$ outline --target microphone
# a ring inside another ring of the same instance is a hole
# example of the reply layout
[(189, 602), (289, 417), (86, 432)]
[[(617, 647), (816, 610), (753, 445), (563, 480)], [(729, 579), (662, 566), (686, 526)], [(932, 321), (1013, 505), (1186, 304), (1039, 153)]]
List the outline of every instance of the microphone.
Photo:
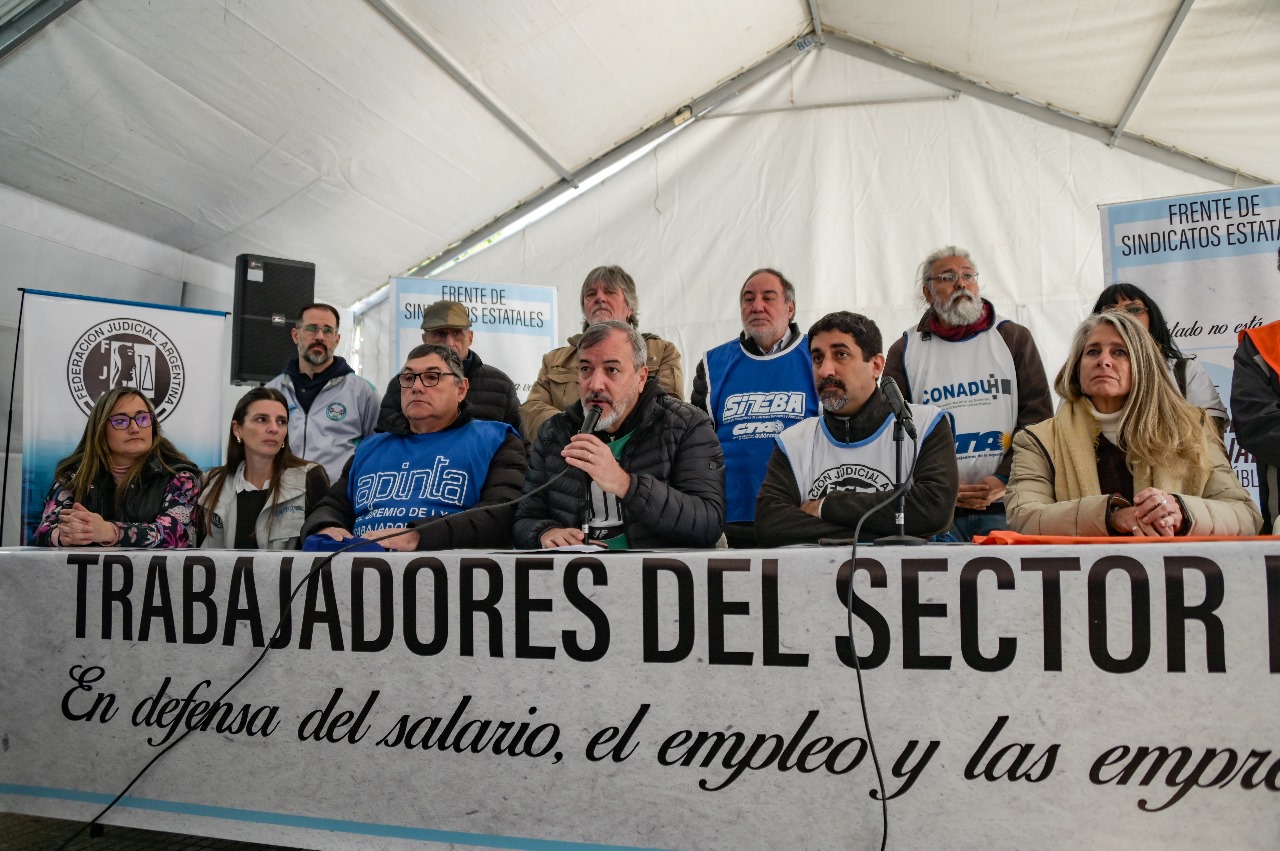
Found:
[(601, 408), (596, 405), (583, 406), (585, 415), (583, 424), (578, 434), (590, 434), (594, 432), (601, 415)]
[(881, 390), (894, 414), (902, 424), (905, 431), (913, 440), (917, 439), (917, 433), (910, 408), (906, 402), (896, 382), (891, 376), (883, 375), (881, 381)]

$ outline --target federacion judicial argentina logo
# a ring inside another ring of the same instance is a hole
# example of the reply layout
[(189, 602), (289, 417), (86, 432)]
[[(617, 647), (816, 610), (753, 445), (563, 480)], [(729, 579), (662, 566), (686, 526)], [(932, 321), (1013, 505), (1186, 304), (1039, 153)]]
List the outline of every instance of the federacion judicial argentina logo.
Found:
[(162, 421), (173, 412), (182, 397), (185, 372), (180, 350), (159, 328), (144, 321), (128, 318), (115, 318), (98, 323), (84, 332), (72, 347), (67, 366), (67, 387), (78, 408), (87, 415), (98, 398), (113, 388), (126, 385), (138, 388), (154, 405), (158, 419)]

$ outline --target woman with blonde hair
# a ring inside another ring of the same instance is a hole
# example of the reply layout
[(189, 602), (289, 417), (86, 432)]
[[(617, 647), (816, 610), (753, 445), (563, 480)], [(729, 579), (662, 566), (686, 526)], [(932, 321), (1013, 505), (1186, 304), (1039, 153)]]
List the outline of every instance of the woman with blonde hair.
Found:
[(90, 413), (82, 437), (72, 454), (59, 462), (34, 540), (35, 545), (60, 547), (117, 546), (144, 548), (182, 548), (196, 546), (195, 516), (200, 488), (199, 468), (162, 436), (152, 402), (136, 388), (125, 386), (112, 389), (99, 398)]
[(1053, 418), (1015, 433), (1012, 468), (1006, 501), (1010, 529), (1029, 534), (1084, 536), (1232, 536), (1257, 534), (1262, 515), (1239, 483), (1204, 411), (1183, 399), (1168, 374), (1163, 355), (1149, 333), (1128, 313), (1106, 311), (1088, 317), (1075, 331), (1069, 357), (1055, 379), (1055, 390), (1064, 400)]
[(277, 390), (260, 386), (247, 392), (236, 405), (229, 428), (225, 464), (208, 472), (201, 499), (205, 537), (202, 548), (267, 549), (298, 549), (301, 528), (306, 512), (326, 494), (329, 484), (324, 466), (298, 458), (290, 449), (288, 438), (289, 419), (286, 398)]

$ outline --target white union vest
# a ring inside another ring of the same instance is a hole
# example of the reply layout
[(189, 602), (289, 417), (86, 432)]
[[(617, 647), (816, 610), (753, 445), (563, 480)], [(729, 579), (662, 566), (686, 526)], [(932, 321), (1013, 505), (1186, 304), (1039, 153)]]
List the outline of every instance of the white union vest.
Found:
[(904, 366), (913, 402), (935, 405), (952, 414), (960, 483), (973, 484), (994, 473), (1011, 443), (1011, 435), (1017, 420), (1018, 392), (1015, 365), (1010, 350), (996, 329), (1001, 320), (996, 317), (991, 328), (967, 340), (955, 343), (937, 339), (925, 340), (917, 329), (908, 330), (905, 335)]
[[(894, 416), (890, 413), (877, 431), (860, 441), (849, 443), (838, 442), (828, 431), (823, 415), (807, 419), (786, 430), (776, 439), (788, 459), (803, 502), (813, 500), (835, 491), (873, 492), (892, 490), (896, 479), (896, 452), (893, 439)], [(910, 404), (921, 444), (945, 414), (934, 406)], [(913, 461), (909, 437), (904, 444), (904, 472), (910, 469)]]

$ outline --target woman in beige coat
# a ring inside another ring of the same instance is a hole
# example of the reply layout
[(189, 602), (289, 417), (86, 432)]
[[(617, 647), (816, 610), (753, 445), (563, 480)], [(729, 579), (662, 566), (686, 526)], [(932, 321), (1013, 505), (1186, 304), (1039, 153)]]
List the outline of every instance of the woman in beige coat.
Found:
[(1088, 317), (1075, 332), (1069, 357), (1055, 379), (1055, 390), (1064, 400), (1054, 417), (1014, 435), (1012, 470), (1005, 501), (1010, 529), (1027, 534), (1083, 536), (1233, 536), (1258, 534), (1262, 515), (1239, 482), (1202, 410), (1187, 403), (1169, 378), (1161, 354), (1147, 332), (1128, 313), (1106, 312)]

